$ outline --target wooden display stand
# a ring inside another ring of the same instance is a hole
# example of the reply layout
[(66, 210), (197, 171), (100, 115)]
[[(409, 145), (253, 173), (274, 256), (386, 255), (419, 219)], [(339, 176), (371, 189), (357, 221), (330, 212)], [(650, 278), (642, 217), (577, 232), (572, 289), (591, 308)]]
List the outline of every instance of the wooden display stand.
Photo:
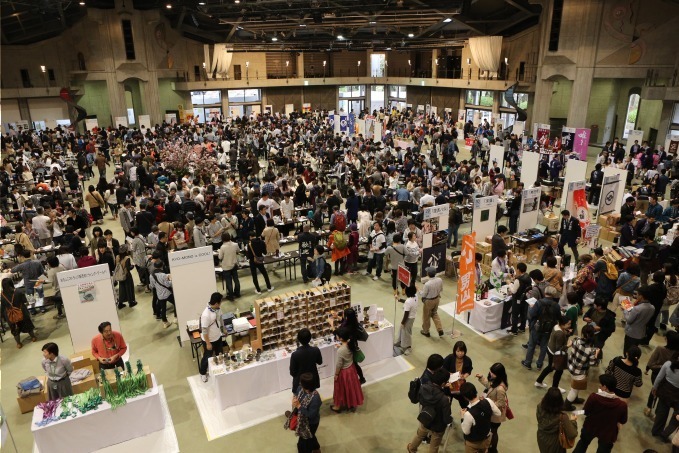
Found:
[(315, 338), (332, 334), (328, 320), (333, 311), (338, 312), (351, 307), (351, 295), (350, 286), (343, 281), (322, 286), (299, 291), (290, 292), (267, 298), (256, 300), (255, 305), (257, 324), (257, 338), (261, 343), (260, 348), (264, 350), (277, 349), (286, 346), (295, 346), (297, 333), (302, 328), (308, 328)]
[[(105, 372), (106, 378), (114, 391), (117, 391), (117, 384), (115, 375), (115, 371), (112, 369), (106, 369)], [(149, 366), (143, 366), (143, 370), (146, 376), (147, 384), (147, 388), (150, 389), (153, 387), (153, 383)], [(103, 382), (100, 382), (99, 387), (102, 398), (105, 397)], [(136, 366), (133, 366), (132, 371), (136, 374)]]

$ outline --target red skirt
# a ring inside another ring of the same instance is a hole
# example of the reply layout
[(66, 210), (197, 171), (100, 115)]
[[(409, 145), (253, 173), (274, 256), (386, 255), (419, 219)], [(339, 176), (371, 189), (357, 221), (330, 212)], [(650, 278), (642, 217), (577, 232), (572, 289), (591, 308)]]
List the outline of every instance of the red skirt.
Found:
[(349, 367), (341, 370), (337, 379), (334, 384), (333, 402), (335, 407), (346, 408), (353, 408), (362, 405), (364, 399), (356, 368), (354, 364)]

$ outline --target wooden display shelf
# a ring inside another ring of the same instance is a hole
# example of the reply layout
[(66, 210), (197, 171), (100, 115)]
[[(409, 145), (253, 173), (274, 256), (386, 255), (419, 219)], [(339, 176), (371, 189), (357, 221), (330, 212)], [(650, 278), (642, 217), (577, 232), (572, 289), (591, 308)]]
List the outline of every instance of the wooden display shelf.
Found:
[(333, 311), (343, 310), (351, 306), (351, 295), (350, 286), (343, 281), (322, 286), (293, 292), (288, 292), (271, 297), (255, 300), (255, 306), (257, 338), (261, 340), (261, 349), (266, 350), (295, 345), (297, 333), (301, 328), (308, 328), (314, 337), (326, 336), (332, 333), (328, 319)]

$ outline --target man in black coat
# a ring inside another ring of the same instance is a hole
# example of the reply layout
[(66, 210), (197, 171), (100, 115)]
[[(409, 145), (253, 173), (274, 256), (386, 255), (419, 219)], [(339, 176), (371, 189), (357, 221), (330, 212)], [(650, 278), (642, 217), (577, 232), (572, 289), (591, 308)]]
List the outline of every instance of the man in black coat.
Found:
[(509, 249), (505, 241), (505, 237), (507, 236), (508, 230), (506, 226), (500, 225), (497, 229), (497, 233), (492, 236), (491, 243), (491, 247), (492, 259), (496, 258), (500, 251), (504, 250), (505, 252)]
[(596, 164), (594, 169), (591, 173), (590, 178), (590, 182), (591, 186), (588, 198), (588, 203), (598, 205), (600, 195), (603, 181), (603, 173), (601, 170), (601, 164)]
[(314, 389), (320, 388), (320, 379), (317, 366), (323, 364), (323, 359), (319, 348), (314, 346), (309, 345), (312, 338), (311, 332), (306, 328), (302, 328), (297, 335), (297, 339), (300, 345), (291, 355), (289, 371), (293, 378), (292, 389), (293, 394), (296, 394), (298, 389), (300, 376), (304, 373), (311, 373), (313, 376)]
[(267, 213), (267, 208), (264, 204), (259, 207), (259, 214), (254, 218), (255, 232), (258, 237), (261, 235), (266, 226), (266, 222), (268, 218)]
[(577, 263), (579, 258), (577, 247), (580, 241), (581, 235), (581, 227), (578, 219), (572, 216), (568, 210), (563, 210), (559, 233), (560, 235), (559, 245), (563, 248), (567, 245), (570, 247), (573, 253), (574, 262)]
[(155, 217), (152, 212), (152, 207), (148, 205), (143, 209), (136, 214), (136, 225), (138, 229), (140, 234), (144, 237), (148, 236), (151, 232), (153, 226), (155, 222)]
[(547, 241), (547, 245), (544, 250), (542, 256), (540, 263), (544, 266), (546, 264), (547, 258), (559, 256), (564, 257), (565, 253), (563, 246), (559, 244), (557, 240), (553, 237), (550, 237)]

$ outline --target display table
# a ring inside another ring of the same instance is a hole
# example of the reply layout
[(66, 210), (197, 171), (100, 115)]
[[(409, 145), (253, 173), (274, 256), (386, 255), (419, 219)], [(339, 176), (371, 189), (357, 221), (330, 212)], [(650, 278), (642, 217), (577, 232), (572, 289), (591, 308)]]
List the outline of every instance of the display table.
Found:
[(510, 302), (511, 296), (505, 296), (499, 293), (494, 289), (489, 292), (489, 299), (476, 300), (474, 308), (471, 312), (468, 322), (471, 326), (480, 332), (485, 334), (508, 326), (507, 321), (511, 306)]
[(404, 150), (408, 148), (409, 148), (413, 149), (415, 146), (415, 142), (411, 140), (396, 138), (394, 140), (394, 147), (399, 147)]
[[(256, 362), (242, 367), (233, 371), (221, 372), (222, 366), (215, 366), (213, 360), (208, 360), (210, 380), (215, 389), (218, 409), (222, 411), (230, 407), (286, 390), (292, 389), (292, 378), (289, 372), (291, 354), (284, 350), (278, 350), (274, 359), (264, 362)], [(358, 342), (366, 357), (362, 365), (367, 365), (393, 356), (394, 326), (385, 321), (385, 326), (377, 331), (369, 333), (368, 342)], [(323, 359), (323, 364), (318, 367), (320, 379), (331, 377), (334, 373), (337, 347), (337, 343), (319, 345)]]
[(98, 409), (78, 416), (57, 421), (41, 427), (35, 424), (43, 419), (43, 411), (36, 407), (34, 413), (31, 427), (34, 437), (35, 443), (40, 451), (52, 453), (81, 453), (92, 452), (164, 429), (165, 425), (165, 418), (159, 389), (153, 376), (154, 387), (141, 396), (128, 400), (125, 405), (112, 410), (110, 404), (103, 402)]

